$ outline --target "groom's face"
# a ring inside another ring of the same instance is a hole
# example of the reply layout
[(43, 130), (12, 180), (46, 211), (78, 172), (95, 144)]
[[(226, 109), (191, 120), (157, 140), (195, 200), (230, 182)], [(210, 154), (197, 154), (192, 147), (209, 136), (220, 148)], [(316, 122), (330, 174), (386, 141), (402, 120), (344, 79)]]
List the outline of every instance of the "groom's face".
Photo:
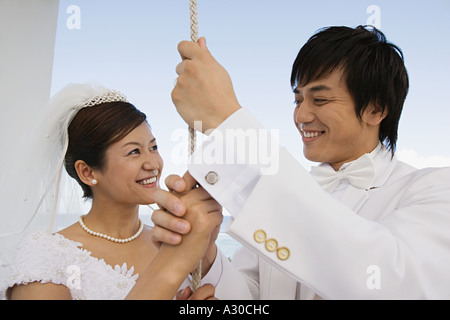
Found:
[(342, 69), (337, 69), (324, 78), (313, 81), (303, 86), (299, 86), (294, 90), (296, 103), (294, 114), (294, 121), (302, 137), (304, 155), (308, 160), (316, 162), (327, 162), (337, 169), (344, 163), (357, 159), (363, 154), (371, 151), (375, 147), (367, 144), (373, 144), (373, 134), (359, 118), (356, 113), (354, 100), (348, 89)]

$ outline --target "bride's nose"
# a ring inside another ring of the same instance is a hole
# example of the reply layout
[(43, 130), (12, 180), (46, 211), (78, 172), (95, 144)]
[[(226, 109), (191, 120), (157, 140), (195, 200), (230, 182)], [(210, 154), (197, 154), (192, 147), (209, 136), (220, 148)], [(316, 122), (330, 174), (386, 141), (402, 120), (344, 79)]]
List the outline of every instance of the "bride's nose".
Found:
[(144, 163), (143, 164), (143, 168), (146, 170), (159, 170), (160, 168), (159, 164), (155, 156), (150, 153), (151, 154), (148, 154)]

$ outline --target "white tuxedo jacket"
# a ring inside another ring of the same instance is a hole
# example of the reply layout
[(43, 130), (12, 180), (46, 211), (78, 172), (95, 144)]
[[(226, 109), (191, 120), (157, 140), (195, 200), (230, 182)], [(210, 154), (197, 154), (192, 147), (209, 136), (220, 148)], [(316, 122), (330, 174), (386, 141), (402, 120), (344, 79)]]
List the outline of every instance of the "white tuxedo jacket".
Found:
[[(317, 296), (327, 299), (450, 299), (450, 187), (450, 168), (439, 168), (418, 170), (396, 160), (383, 148), (374, 158), (376, 177), (372, 188), (366, 191), (349, 186), (338, 200), (323, 190), (303, 167), (282, 147), (277, 154), (278, 170), (273, 174), (262, 174), (264, 163), (243, 163), (238, 150), (235, 156), (239, 164), (198, 162), (194, 159), (189, 168), (190, 173), (234, 216), (227, 228), (227, 232), (246, 247), (235, 255), (232, 266), (222, 254), (216, 260), (215, 274), (216, 295), (223, 299), (311, 299)], [(197, 153), (203, 153), (228, 147), (223, 130), (233, 128), (261, 128), (260, 124), (246, 110), (241, 109), (224, 122)], [(215, 135), (224, 134), (220, 139), (215, 139)], [(211, 174), (217, 178), (211, 180)]]

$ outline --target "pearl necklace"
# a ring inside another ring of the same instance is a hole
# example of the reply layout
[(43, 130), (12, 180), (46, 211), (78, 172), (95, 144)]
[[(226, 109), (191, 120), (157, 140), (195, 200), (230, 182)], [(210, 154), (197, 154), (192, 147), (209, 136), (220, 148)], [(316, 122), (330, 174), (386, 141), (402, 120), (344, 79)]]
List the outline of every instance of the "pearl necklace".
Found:
[(84, 224), (83, 217), (86, 217), (84, 216), (80, 216), (78, 220), (79, 223), (84, 230), (91, 235), (106, 239), (107, 240), (118, 243), (127, 243), (132, 241), (138, 237), (141, 233), (143, 231), (144, 225), (140, 219), (139, 220), (139, 224), (140, 226), (136, 234), (126, 239), (120, 239), (116, 238), (97, 232), (95, 232), (91, 230)]

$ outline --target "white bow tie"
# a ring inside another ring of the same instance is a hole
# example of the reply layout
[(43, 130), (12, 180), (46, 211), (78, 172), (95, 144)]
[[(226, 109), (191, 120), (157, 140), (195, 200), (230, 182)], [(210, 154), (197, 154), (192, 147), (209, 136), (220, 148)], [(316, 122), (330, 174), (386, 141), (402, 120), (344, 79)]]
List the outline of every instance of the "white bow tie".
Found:
[(366, 154), (352, 162), (344, 169), (336, 171), (330, 166), (320, 166), (311, 168), (311, 174), (322, 187), (324, 189), (329, 192), (333, 192), (337, 187), (341, 179), (347, 179), (354, 187), (366, 190), (372, 187), (375, 176), (375, 170), (373, 162), (371, 158), (368, 154)]

